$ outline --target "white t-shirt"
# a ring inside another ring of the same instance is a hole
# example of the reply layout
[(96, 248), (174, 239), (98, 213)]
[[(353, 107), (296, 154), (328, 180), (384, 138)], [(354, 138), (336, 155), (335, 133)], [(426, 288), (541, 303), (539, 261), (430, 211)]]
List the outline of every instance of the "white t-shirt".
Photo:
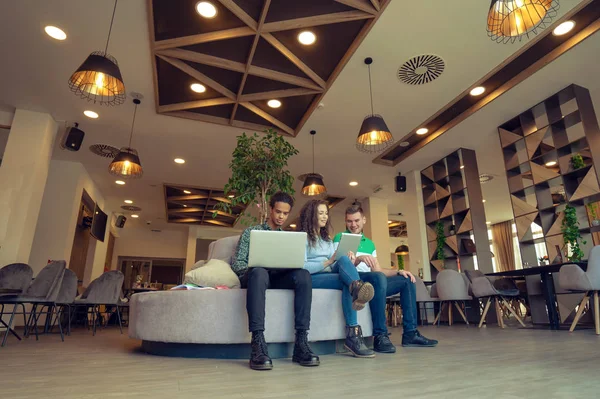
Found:
[[(356, 267), (357, 271), (360, 272), (371, 272), (371, 271), (370, 267), (364, 262), (360, 262)], [(366, 255), (370, 255), (377, 258), (377, 254), (375, 249), (372, 253), (357, 252), (356, 254), (357, 258), (359, 256)], [(339, 242), (335, 242), (334, 245), (334, 250), (338, 250), (337, 249), (339, 245)]]

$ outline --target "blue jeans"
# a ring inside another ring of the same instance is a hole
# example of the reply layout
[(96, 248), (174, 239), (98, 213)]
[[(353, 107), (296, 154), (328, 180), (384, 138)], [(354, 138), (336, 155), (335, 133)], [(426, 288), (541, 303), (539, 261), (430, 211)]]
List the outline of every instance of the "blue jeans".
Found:
[(373, 326), (373, 335), (375, 336), (387, 334), (387, 328), (385, 311), (386, 307), (386, 295), (389, 290), (388, 283), (388, 279), (382, 272), (361, 272), (359, 275), (360, 279), (365, 282), (369, 282), (374, 288), (374, 297), (369, 303)]
[(415, 331), (417, 328), (417, 317), (416, 294), (416, 285), (409, 280), (411, 279), (400, 276), (394, 276), (392, 277), (387, 277), (387, 289), (386, 296), (391, 296), (400, 293), (400, 304), (402, 309), (403, 321), (403, 332), (405, 333)]

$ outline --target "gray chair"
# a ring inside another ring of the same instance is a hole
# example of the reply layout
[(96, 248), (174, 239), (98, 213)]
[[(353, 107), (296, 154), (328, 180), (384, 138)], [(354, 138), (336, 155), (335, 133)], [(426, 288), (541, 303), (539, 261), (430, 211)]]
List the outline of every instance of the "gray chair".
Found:
[[(25, 324), (25, 336), (28, 336), (30, 328), (34, 329), (36, 336), (36, 340), (39, 340), (37, 325), (40, 317), (43, 312), (38, 312), (38, 307), (50, 306), (54, 304), (58, 295), (66, 266), (66, 262), (63, 260), (59, 261), (54, 261), (46, 265), (38, 274), (23, 294), (9, 297), (0, 297), (0, 303), (14, 305), (10, 320), (8, 324), (11, 327), (17, 307), (20, 304), (23, 308), (23, 313), (25, 316), (24, 304), (31, 304), (33, 305), (28, 319)], [(8, 328), (1, 346), (5, 345), (9, 329)], [(61, 338), (64, 342), (64, 337), (60, 328)], [(46, 317), (51, 317), (48, 311)]]
[(473, 299), (468, 293), (469, 285), (461, 274), (454, 270), (447, 269), (440, 272), (436, 279), (437, 292), (441, 303), (439, 312), (434, 321), (434, 324), (439, 323), (443, 311), (447, 306), (449, 325), (452, 325), (452, 305), (454, 305), (467, 325), (469, 324), (463, 309), (460, 305), (466, 308), (465, 301)]
[[(33, 271), (29, 265), (22, 263), (12, 263), (0, 269), (0, 288), (4, 289), (21, 290), (20, 294), (27, 289), (31, 283), (33, 275)], [(12, 325), (12, 320), (7, 324), (2, 320), (2, 316), (4, 313), (4, 303), (0, 303), (0, 322), (6, 329), (5, 335), (2, 342), (2, 346), (4, 346), (9, 332), (15, 336), (19, 341), (22, 338), (9, 326)], [(18, 314), (23, 314), (24, 322), (24, 326), (26, 323), (26, 317), (24, 303), (12, 304), (13, 308), (13, 314), (16, 310), (17, 306), (21, 305), (22, 311)], [(11, 298), (16, 295), (10, 294)], [(0, 296), (0, 301), (3, 299)]]
[(62, 322), (65, 308), (67, 309), (67, 335), (70, 336), (71, 328), (71, 307), (77, 295), (78, 279), (76, 274), (71, 269), (65, 269), (65, 271), (59, 292), (55, 302), (56, 317), (55, 322)]
[(425, 313), (425, 318), (421, 317), (422, 325), (424, 324), (423, 320), (427, 321), (427, 303), (432, 303), (439, 302), (439, 298), (433, 297), (425, 285), (422, 279), (415, 277), (416, 281), (415, 283), (416, 295), (416, 300), (419, 310), (419, 314)]
[[(92, 323), (93, 335), (96, 335), (96, 325), (101, 316), (100, 311), (100, 305), (104, 305), (111, 308), (117, 315), (120, 330), (122, 335), (122, 325), (120, 313), (120, 298), (124, 277), (123, 273), (117, 270), (106, 272), (96, 279), (92, 281), (86, 290), (82, 295), (80, 299), (76, 299), (73, 303), (74, 306), (87, 308), (87, 314), (91, 313), (92, 317)], [(107, 315), (112, 312), (105, 311)]]
[(572, 264), (565, 265), (560, 268), (559, 275), (559, 283), (560, 287), (566, 290), (577, 292), (584, 292), (584, 297), (580, 303), (576, 314), (569, 331), (572, 332), (580, 319), (592, 295), (594, 302), (594, 313), (595, 331), (597, 335), (600, 335), (600, 319), (599, 302), (600, 280), (600, 246), (594, 246), (591, 250), (588, 260), (587, 271), (584, 272), (578, 265)]
[(499, 290), (493, 285), (491, 280), (480, 271), (475, 270), (465, 272), (470, 281), (473, 296), (480, 300), (488, 299), (484, 308), (479, 322), (478, 327), (481, 328), (489, 310), (492, 301), (495, 307), (498, 324), (501, 328), (505, 327), (503, 318), (505, 310), (508, 310), (519, 322), (524, 328), (525, 326), (523, 321), (517, 314), (510, 303), (507, 302), (507, 298), (518, 298), (521, 292), (517, 289), (511, 289)]

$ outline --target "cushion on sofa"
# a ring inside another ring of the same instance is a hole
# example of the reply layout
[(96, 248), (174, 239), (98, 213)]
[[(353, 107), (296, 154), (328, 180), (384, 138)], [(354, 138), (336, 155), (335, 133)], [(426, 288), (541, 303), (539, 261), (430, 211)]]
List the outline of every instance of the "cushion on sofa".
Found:
[(202, 266), (192, 270), (185, 275), (184, 283), (190, 283), (202, 286), (212, 287), (221, 286), (226, 286), (230, 288), (240, 288), (241, 285), (239, 279), (233, 271), (228, 263), (218, 259), (211, 259)]

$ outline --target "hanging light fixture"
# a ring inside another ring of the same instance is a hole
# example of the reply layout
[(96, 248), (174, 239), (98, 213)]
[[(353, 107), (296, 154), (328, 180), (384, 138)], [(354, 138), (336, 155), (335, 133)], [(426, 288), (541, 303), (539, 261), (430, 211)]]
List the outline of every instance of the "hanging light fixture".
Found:
[(403, 244), (396, 248), (395, 253), (398, 255), (408, 255), (409, 253), (409, 249), (407, 245)]
[(72, 75), (69, 80), (69, 86), (72, 92), (84, 99), (89, 101), (98, 102), (102, 105), (119, 105), (124, 103), (126, 97), (126, 93), (124, 84), (118, 64), (116, 59), (107, 53), (115, 13), (117, 4), (117, 0), (115, 0), (106, 46), (104, 52), (100, 51), (92, 52), (80, 66)]
[(316, 196), (321, 195), (326, 193), (326, 188), (323, 181), (323, 177), (321, 175), (314, 172), (315, 168), (314, 167), (315, 152), (314, 147), (314, 137), (317, 131), (313, 130), (309, 132), (312, 136), (313, 158), (313, 172), (308, 174), (307, 175), (304, 181), (302, 189), (302, 194), (308, 196)]
[(359, 151), (370, 153), (380, 152), (391, 146), (393, 143), (393, 137), (382, 116), (374, 114), (373, 109), (373, 103), (371, 79), (370, 66), (373, 62), (372, 58), (368, 57), (364, 61), (368, 67), (371, 114), (366, 117), (363, 121), (356, 142), (356, 146)]
[(488, 13), (487, 24), (487, 28), (488, 36), (498, 43), (512, 43), (524, 36), (528, 38), (530, 34), (534, 35), (551, 24), (553, 19), (557, 16), (557, 12), (559, 8), (559, 4), (558, 0), (492, 0)]
[(141, 178), (143, 174), (143, 171), (137, 150), (131, 148), (131, 144), (134, 128), (137, 106), (141, 103), (140, 99), (136, 98), (132, 101), (135, 105), (131, 130), (128, 147), (122, 147), (109, 166), (109, 173), (115, 176), (127, 178)]

